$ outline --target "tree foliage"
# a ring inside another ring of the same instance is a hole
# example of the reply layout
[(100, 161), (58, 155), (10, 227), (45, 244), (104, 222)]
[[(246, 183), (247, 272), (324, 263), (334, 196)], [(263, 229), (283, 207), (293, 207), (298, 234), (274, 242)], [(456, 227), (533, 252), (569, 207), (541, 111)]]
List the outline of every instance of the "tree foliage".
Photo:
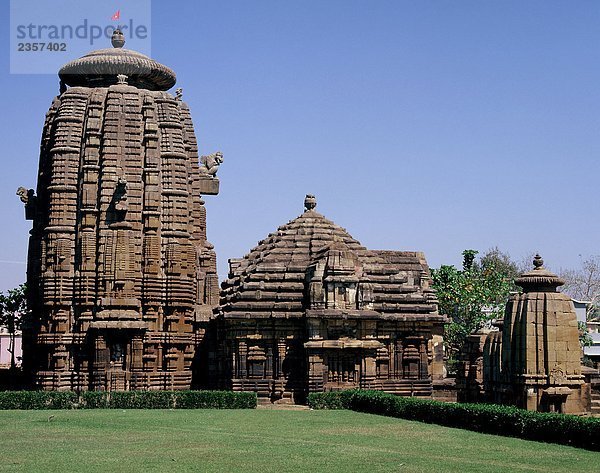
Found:
[(523, 273), (532, 269), (532, 263), (534, 255), (531, 255), (526, 262), (522, 267), (511, 259), (510, 255), (503, 252), (497, 246), (490, 249), (481, 257), (479, 261), (475, 261), (474, 264), (478, 270), (491, 270), (492, 268), (496, 271), (504, 275), (512, 281)]
[(509, 256), (501, 252), (497, 247), (486, 252), (480, 259), (476, 260), (477, 250), (464, 250), (463, 255), (463, 266), (461, 270), (453, 266), (443, 265), (438, 269), (432, 269), (432, 284), (436, 291), (439, 304), (439, 311), (449, 317), (451, 321), (446, 327), (445, 340), (451, 356), (460, 352), (468, 336), (491, 320), (500, 317), (503, 313), (509, 293), (516, 290), (513, 280), (518, 272), (517, 266), (511, 261)]
[(560, 277), (565, 280), (565, 284), (562, 289), (568, 295), (577, 300), (589, 302), (587, 313), (587, 317), (588, 321), (600, 318), (600, 256), (592, 256), (587, 259), (582, 261), (580, 267), (576, 269), (564, 270), (560, 270)]
[(10, 336), (9, 346), (8, 350), (11, 355), (11, 367), (13, 370), (16, 366), (15, 351), (15, 339), (17, 332), (21, 330), (23, 318), (27, 310), (26, 299), (26, 288), (25, 283), (13, 289), (8, 290), (6, 294), (0, 292), (0, 325), (6, 328)]

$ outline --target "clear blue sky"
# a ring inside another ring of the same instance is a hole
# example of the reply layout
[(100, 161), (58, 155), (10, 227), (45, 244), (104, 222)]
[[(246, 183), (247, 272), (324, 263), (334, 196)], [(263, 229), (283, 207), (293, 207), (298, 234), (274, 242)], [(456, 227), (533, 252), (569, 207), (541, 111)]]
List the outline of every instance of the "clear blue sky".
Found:
[[(222, 150), (226, 159), (220, 170), (221, 195), (206, 197), (209, 237), (217, 249), (220, 277), (226, 276), (226, 258), (242, 256), (270, 231), (300, 214), (305, 193), (316, 194), (319, 210), (371, 249), (424, 250), (431, 266), (460, 263), (463, 248), (484, 250), (497, 245), (517, 259), (538, 250), (553, 269), (577, 266), (581, 256), (599, 255), (600, 97), (600, 2), (594, 1), (273, 1), (154, 1), (152, 5), (152, 57), (174, 69), (194, 117), (201, 153)], [(56, 75), (10, 75), (8, 63), (8, 2), (3, 2), (0, 95), (1, 190), (0, 291), (25, 280), (25, 269), (24, 263), (30, 222), (24, 221), (23, 208), (14, 192), (19, 185), (34, 187), (43, 117), (59, 87)]]

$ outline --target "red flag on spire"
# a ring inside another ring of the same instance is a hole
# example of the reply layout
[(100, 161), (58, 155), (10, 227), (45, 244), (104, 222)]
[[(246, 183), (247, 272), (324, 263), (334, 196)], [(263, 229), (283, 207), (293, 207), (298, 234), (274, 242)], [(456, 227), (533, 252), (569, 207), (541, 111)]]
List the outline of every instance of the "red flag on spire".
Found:
[(120, 9), (118, 10), (112, 15), (111, 20), (119, 20), (120, 18)]

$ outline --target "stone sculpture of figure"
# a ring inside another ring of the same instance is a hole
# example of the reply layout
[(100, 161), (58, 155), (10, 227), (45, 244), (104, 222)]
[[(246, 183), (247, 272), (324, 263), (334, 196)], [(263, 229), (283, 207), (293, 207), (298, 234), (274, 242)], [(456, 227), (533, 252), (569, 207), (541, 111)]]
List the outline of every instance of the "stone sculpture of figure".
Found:
[(127, 182), (124, 178), (119, 178), (115, 190), (114, 196), (115, 210), (119, 212), (126, 212), (128, 209), (127, 183)]
[(179, 101), (183, 100), (182, 99), (183, 93), (183, 89), (181, 88), (177, 88), (175, 92), (175, 99)]
[(201, 168), (208, 174), (215, 177), (219, 167), (224, 161), (223, 154), (219, 151), (215, 153), (207, 156), (202, 156), (200, 161), (201, 163)]
[(34, 189), (28, 189), (24, 187), (20, 187), (17, 189), (16, 196), (17, 194), (20, 198), (20, 199), (24, 204), (28, 204), (29, 202), (32, 198), (34, 193)]
[(32, 220), (34, 217), (36, 208), (37, 198), (33, 189), (28, 189), (24, 187), (19, 187), (17, 190), (16, 195), (18, 195), (25, 206), (25, 214), (27, 220)]

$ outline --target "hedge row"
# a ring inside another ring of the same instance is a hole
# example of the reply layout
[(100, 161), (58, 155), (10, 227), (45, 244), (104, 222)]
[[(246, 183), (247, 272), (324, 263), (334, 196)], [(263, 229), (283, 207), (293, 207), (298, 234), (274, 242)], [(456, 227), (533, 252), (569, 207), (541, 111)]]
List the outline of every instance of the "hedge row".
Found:
[(0, 410), (21, 409), (29, 410), (34, 409), (71, 409), (78, 404), (79, 396), (74, 392), (48, 392), (26, 391), (0, 391)]
[(188, 409), (214, 408), (219, 409), (251, 409), (256, 407), (257, 403), (256, 393), (223, 391), (119, 391), (107, 392), (89, 391), (79, 394), (69, 391), (6, 391), (0, 393), (0, 410), (17, 409), (94, 409), (102, 408), (115, 409), (167, 409), (171, 408)]
[(600, 450), (600, 419), (587, 417), (529, 411), (509, 406), (490, 404), (447, 403), (438, 401), (396, 396), (376, 391), (352, 390), (332, 393), (314, 393), (309, 395), (308, 400), (309, 406), (314, 409), (346, 409), (436, 424), (491, 434), (516, 437), (529, 440), (557, 443), (593, 450)]

